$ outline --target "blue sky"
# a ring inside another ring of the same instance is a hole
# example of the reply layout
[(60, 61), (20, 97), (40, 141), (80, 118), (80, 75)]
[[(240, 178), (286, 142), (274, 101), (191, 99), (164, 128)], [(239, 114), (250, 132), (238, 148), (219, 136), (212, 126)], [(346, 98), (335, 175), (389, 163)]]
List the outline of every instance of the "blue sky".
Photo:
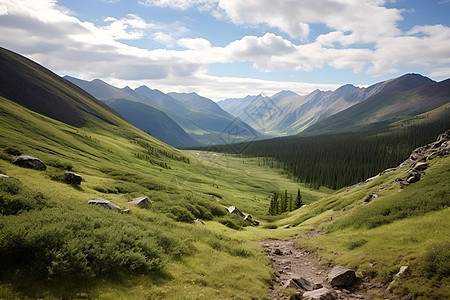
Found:
[(299, 94), (306, 94), (317, 88), (324, 90), (334, 89), (344, 84), (368, 85), (411, 72), (420, 73), (437, 81), (450, 78), (450, 0), (278, 0), (42, 0), (0, 0), (0, 46), (15, 51), (40, 63), (61, 75), (67, 74), (89, 80), (99, 78), (120, 87), (145, 85), (167, 92), (195, 92), (215, 100), (263, 92), (269, 95), (288, 88)]

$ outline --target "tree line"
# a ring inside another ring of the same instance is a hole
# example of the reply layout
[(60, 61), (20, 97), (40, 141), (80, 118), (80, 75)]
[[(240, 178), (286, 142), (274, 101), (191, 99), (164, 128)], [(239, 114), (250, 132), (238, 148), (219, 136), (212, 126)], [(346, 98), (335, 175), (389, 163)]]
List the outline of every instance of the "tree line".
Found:
[[(253, 142), (239, 145), (238, 149), (244, 149), (241, 154), (245, 156), (260, 157), (263, 163), (270, 167), (283, 168), (294, 180), (307, 183), (311, 187), (317, 189), (321, 186), (337, 189), (357, 183), (371, 177), (388, 168), (395, 167), (408, 158), (411, 152), (416, 148), (436, 140), (437, 136), (450, 128), (450, 120), (448, 116), (433, 122), (407, 126), (398, 126), (394, 128), (385, 128), (362, 132), (316, 136), (305, 137), (293, 136)], [(231, 147), (224, 145), (215, 147), (222, 152), (232, 152)]]
[(299, 208), (303, 205), (302, 196), (299, 188), (295, 200), (294, 200), (291, 193), (289, 197), (286, 189), (283, 194), (276, 191), (273, 192), (268, 210), (268, 214), (273, 215), (281, 214), (282, 213), (292, 211)]

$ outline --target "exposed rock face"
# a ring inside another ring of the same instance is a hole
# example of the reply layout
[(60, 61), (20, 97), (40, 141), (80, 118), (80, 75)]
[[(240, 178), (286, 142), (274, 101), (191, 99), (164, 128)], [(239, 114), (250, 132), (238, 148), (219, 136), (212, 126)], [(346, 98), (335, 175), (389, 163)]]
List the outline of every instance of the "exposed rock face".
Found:
[(356, 276), (355, 271), (342, 266), (335, 266), (330, 272), (328, 275), (327, 279), (331, 286), (343, 287), (350, 286), (356, 283), (357, 283), (358, 280)]
[(327, 287), (322, 287), (322, 288), (315, 290), (306, 292), (302, 295), (302, 299), (313, 300), (333, 300), (338, 299), (338, 294), (334, 290), (326, 288)]
[(43, 171), (47, 169), (46, 165), (39, 159), (31, 156), (25, 155), (21, 155), (23, 156), (18, 156), (13, 162), (13, 164), (26, 168), (29, 168)]
[(404, 186), (414, 183), (418, 181), (425, 176), (425, 171), (428, 167), (427, 161), (435, 157), (442, 157), (450, 154), (450, 131), (449, 129), (437, 138), (437, 141), (424, 146), (418, 148), (413, 151), (409, 158), (402, 163), (399, 167), (409, 166), (407, 178), (401, 178), (397, 179), (403, 187)]
[(77, 174), (73, 172), (66, 172), (64, 176), (64, 182), (68, 184), (75, 185), (80, 185), (82, 180), (82, 179), (81, 175)]

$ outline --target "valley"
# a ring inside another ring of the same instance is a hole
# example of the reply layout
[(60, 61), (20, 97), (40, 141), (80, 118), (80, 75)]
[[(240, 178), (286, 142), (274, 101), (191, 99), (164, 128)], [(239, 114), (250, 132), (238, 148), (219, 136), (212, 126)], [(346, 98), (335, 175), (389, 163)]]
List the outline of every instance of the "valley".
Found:
[[(28, 59), (1, 48), (0, 115), (0, 299), (260, 299), (301, 297), (302, 290), (280, 284), (274, 264), (262, 246), (277, 242), (290, 244), (280, 252), (308, 253), (307, 265), (316, 270), (328, 270), (337, 265), (353, 269), (361, 282), (352, 295), (370, 299), (445, 299), (450, 297), (450, 227), (448, 222), (450, 198), (450, 153), (447, 82), (433, 83), (421, 77), (428, 85), (414, 88), (409, 95), (416, 101), (434, 99), (438, 104), (390, 120), (384, 126), (343, 134), (293, 136), (264, 141), (222, 145), (211, 144), (197, 149), (179, 150), (157, 139), (156, 135), (137, 128), (128, 115), (113, 111), (115, 106), (147, 113), (142, 119), (152, 119), (145, 126), (167, 129), (180, 144), (189, 146), (193, 135), (185, 135), (192, 123), (192, 131), (208, 129), (213, 138), (210, 142), (221, 140), (222, 125), (236, 119), (215, 104), (195, 94), (157, 94), (184, 111), (188, 108), (192, 112), (178, 123), (170, 118), (175, 114), (147, 104), (142, 97), (130, 100), (132, 93), (95, 81), (86, 84), (98, 86), (96, 97), (73, 83)], [(274, 192), (294, 198), (301, 192), (302, 207), (281, 213), (268, 214)], [(45, 169), (24, 168), (13, 163), (22, 154), (38, 158), (46, 165)], [(105, 199), (120, 207), (118, 212), (87, 202), (95, 198)], [(241, 142), (256, 133), (243, 121), (236, 126), (246, 133), (232, 141)], [(145, 195), (149, 200), (149, 208), (140, 208), (129, 201)], [(81, 183), (68, 183), (65, 179), (70, 171), (82, 177)], [(337, 298), (345, 299), (346, 287), (332, 287), (339, 291)], [(314, 171), (310, 177), (301, 177), (307, 164)], [(230, 206), (235, 206), (244, 216), (229, 213)], [(396, 275), (402, 266), (408, 266), (405, 275)], [(421, 172), (410, 181), (411, 168)], [(430, 143), (424, 151), (411, 151)], [(346, 167), (332, 171), (335, 164)], [(432, 86), (438, 86), (442, 93), (436, 93)], [(203, 104), (195, 109), (191, 101)], [(437, 97), (416, 96), (430, 93)], [(206, 121), (201, 126), (192, 120)]]

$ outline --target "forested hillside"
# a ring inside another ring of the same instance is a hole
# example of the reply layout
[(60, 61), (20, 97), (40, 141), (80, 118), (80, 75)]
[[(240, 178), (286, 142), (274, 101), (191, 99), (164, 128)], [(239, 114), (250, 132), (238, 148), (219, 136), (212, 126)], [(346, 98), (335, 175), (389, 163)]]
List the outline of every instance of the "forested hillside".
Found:
[[(241, 144), (234, 148), (243, 149), (242, 155), (262, 157), (265, 165), (282, 168), (298, 181), (307, 183), (312, 187), (317, 188), (324, 186), (335, 189), (354, 184), (364, 180), (388, 168), (396, 166), (408, 157), (412, 150), (421, 145), (426, 144), (436, 139), (439, 134), (450, 128), (450, 105), (448, 104), (435, 110), (401, 122), (389, 127), (365, 132), (305, 137), (294, 136), (254, 142), (249, 144)], [(219, 151), (230, 152), (230, 146), (220, 146)]]

